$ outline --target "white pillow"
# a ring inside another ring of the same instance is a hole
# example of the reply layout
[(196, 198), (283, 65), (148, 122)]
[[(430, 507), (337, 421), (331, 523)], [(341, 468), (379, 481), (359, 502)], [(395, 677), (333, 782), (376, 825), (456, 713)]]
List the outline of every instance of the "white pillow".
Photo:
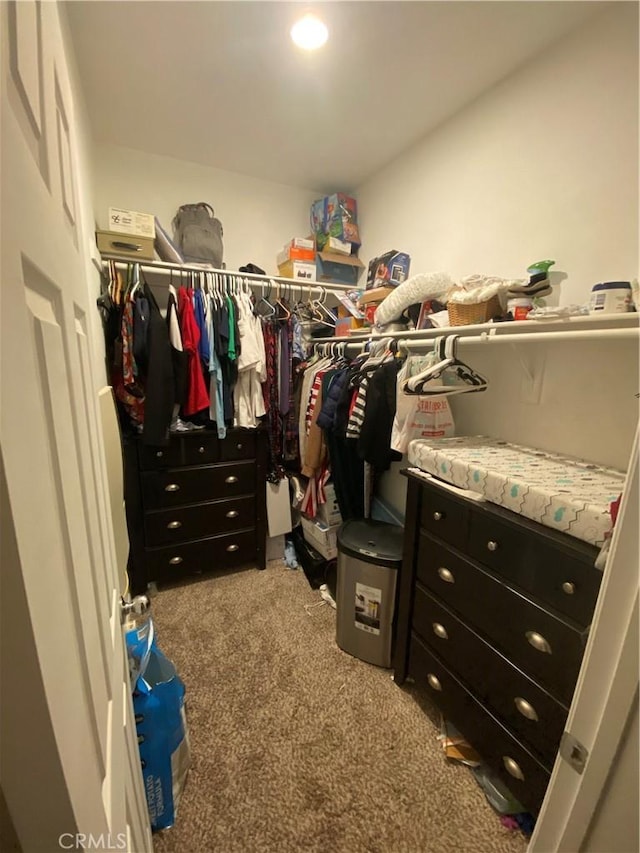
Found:
[(444, 271), (425, 274), (419, 274), (412, 277), (398, 286), (378, 307), (374, 316), (375, 326), (384, 326), (398, 319), (406, 308), (413, 304), (421, 303), (430, 298), (444, 303), (449, 292), (454, 286), (453, 280)]

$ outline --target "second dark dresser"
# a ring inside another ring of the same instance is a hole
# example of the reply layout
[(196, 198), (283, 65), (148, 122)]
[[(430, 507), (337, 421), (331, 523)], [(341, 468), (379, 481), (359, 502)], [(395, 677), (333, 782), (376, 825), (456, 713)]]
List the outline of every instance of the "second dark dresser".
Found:
[(129, 574), (133, 594), (145, 593), (149, 582), (174, 582), (214, 570), (251, 565), (264, 569), (266, 564), (266, 434), (261, 430), (232, 429), (222, 441), (215, 432), (206, 430), (172, 434), (169, 445), (161, 448), (147, 447), (137, 438), (125, 440), (125, 477), (127, 521), (130, 541)]

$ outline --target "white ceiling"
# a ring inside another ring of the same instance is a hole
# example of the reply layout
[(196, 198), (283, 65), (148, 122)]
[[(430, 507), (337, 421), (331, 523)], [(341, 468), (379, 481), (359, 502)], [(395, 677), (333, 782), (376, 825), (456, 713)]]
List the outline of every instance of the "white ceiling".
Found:
[[(352, 190), (444, 120), (532, 56), (553, 46), (554, 41), (604, 7), (604, 2), (499, 2), (399, 2), (330, 2), (310, 4), (279, 2), (107, 2), (82, 0), (66, 4), (95, 139), (318, 191)], [(310, 8), (322, 17), (331, 31), (327, 45), (315, 54), (295, 49), (288, 35), (292, 22)]]

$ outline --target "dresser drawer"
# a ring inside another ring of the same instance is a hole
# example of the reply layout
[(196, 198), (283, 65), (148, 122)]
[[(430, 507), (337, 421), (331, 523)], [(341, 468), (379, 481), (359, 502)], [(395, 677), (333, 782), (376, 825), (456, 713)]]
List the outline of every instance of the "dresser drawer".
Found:
[(416, 636), (412, 634), (410, 648), (409, 671), (421, 693), (432, 700), (470, 742), (486, 762), (501, 778), (515, 797), (528, 809), (535, 813), (539, 811), (549, 780), (549, 774), (530, 752), (503, 727), (465, 688), (450, 672), (437, 656), (430, 651)]
[(413, 617), (413, 628), (474, 694), (539, 757), (543, 765), (551, 772), (569, 710), (559, 703), (463, 623), (417, 584), (415, 594)]
[(422, 492), (421, 527), (442, 539), (462, 549), (466, 549), (469, 521), (469, 509), (464, 503), (451, 498), (444, 491), (437, 488), (424, 486)]
[(182, 463), (182, 451), (180, 439), (176, 436), (172, 436), (169, 445), (165, 447), (154, 447), (146, 446), (138, 441), (138, 449), (139, 465), (141, 470), (152, 470), (174, 466), (180, 466)]
[(546, 688), (558, 699), (566, 704), (570, 703), (583, 654), (586, 633), (544, 609), (478, 565), (466, 559), (453, 550), (422, 534), (420, 540), (416, 577), (431, 591), (516, 665)]
[(597, 555), (596, 549), (576, 541), (575, 546), (576, 553), (571, 553), (572, 549), (565, 550), (525, 527), (520, 528), (501, 521), (485, 513), (476, 512), (471, 514), (468, 553), (473, 557), (515, 585), (582, 625), (586, 626), (590, 624), (600, 585), (602, 574), (593, 564)]
[(244, 465), (215, 465), (147, 472), (141, 474), (143, 498), (145, 510), (150, 510), (176, 506), (255, 492), (255, 476), (253, 466), (249, 464)]
[(223, 535), (168, 547), (146, 549), (145, 558), (149, 580), (154, 580), (158, 582), (175, 581), (194, 574), (248, 564), (255, 562), (256, 548), (256, 535), (254, 530), (245, 530), (236, 533)]
[(255, 523), (255, 497), (243, 497), (154, 511), (145, 514), (145, 528), (146, 544), (151, 547), (183, 542), (203, 537), (208, 537), (228, 531), (253, 527)]
[(247, 459), (254, 459), (256, 455), (256, 438), (255, 433), (247, 432), (237, 433), (229, 433), (225, 439), (220, 441), (220, 459), (223, 461), (229, 461)]
[(184, 465), (202, 465), (219, 461), (220, 457), (220, 452), (219, 448), (220, 442), (216, 434), (195, 431), (181, 436), (184, 449)]

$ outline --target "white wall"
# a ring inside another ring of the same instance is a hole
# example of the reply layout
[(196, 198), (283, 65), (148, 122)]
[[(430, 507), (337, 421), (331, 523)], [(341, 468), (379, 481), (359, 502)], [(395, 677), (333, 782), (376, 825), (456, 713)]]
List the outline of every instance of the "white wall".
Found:
[[(413, 273), (444, 269), (457, 278), (474, 272), (526, 278), (526, 265), (540, 258), (554, 258), (567, 278), (555, 287), (553, 303), (587, 302), (592, 284), (605, 280), (629, 279), (638, 276), (638, 5), (618, 3), (510, 76), (359, 188), (357, 193), (365, 259), (393, 247), (411, 253)], [(465, 350), (465, 357), (491, 381), (489, 392), (456, 398), (452, 403), (458, 434), (488, 434), (512, 441), (584, 457), (619, 468), (626, 468), (637, 420), (638, 352), (633, 344), (583, 342), (578, 344), (522, 345), (509, 353), (503, 348)], [(542, 394), (537, 404), (521, 400), (522, 373), (518, 352), (534, 372), (543, 374)], [(402, 510), (406, 485), (396, 466), (382, 480), (381, 496)]]
[(204, 201), (210, 203), (224, 228), (224, 260), (228, 269), (235, 269), (251, 261), (270, 273), (277, 274), (276, 255), (288, 240), (295, 236), (306, 236), (309, 232), (309, 211), (311, 202), (322, 194), (167, 157), (144, 153), (123, 147), (99, 144), (94, 151), (94, 209), (97, 223), (102, 228), (106, 227), (109, 206), (122, 207), (156, 214), (166, 230), (172, 231), (171, 222), (180, 204)]
[[(357, 190), (364, 260), (393, 248), (411, 253), (413, 273), (444, 269), (456, 277), (474, 273), (526, 277), (526, 267), (534, 261), (551, 257), (568, 276), (557, 289), (560, 303), (584, 302), (592, 285), (605, 280), (628, 280), (638, 275), (638, 9), (635, 3), (618, 4), (557, 43), (482, 96)], [(490, 49), (490, 42), (480, 42), (479, 50)], [(425, 84), (438, 86), (436, 79)]]

